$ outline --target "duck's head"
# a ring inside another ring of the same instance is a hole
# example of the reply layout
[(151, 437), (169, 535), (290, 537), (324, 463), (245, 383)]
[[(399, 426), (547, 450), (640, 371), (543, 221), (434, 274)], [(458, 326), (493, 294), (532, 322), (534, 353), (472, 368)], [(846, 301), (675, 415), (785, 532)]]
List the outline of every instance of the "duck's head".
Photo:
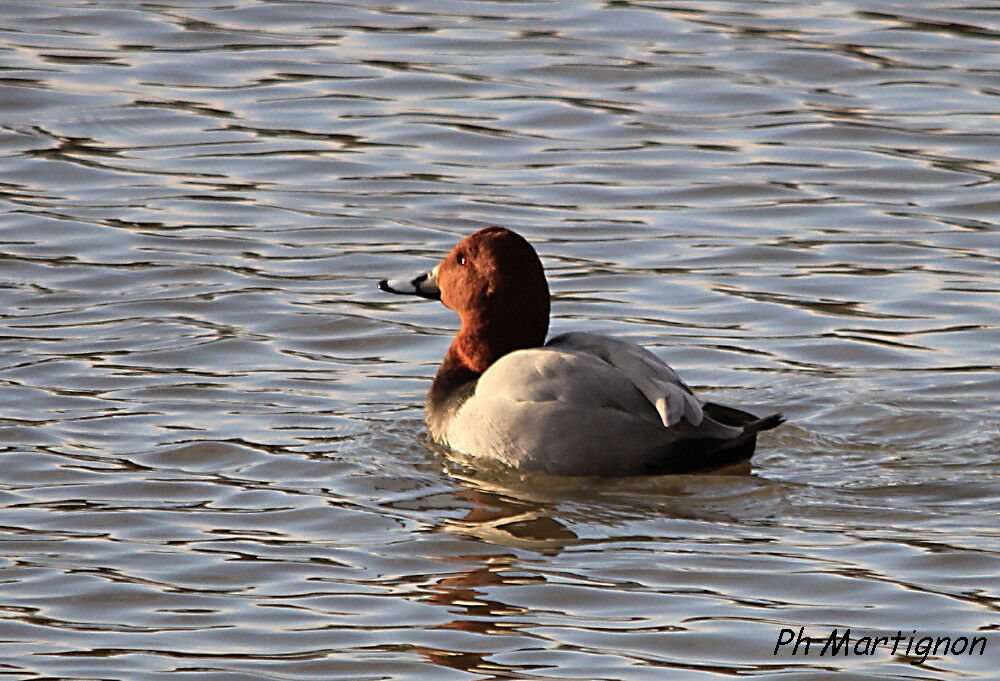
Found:
[(392, 293), (416, 295), (440, 301), (459, 315), (462, 327), (455, 341), (461, 340), (464, 358), (471, 369), (481, 372), (500, 356), (515, 349), (538, 346), (544, 342), (549, 320), (549, 291), (541, 263), (534, 249), (523, 237), (508, 229), (500, 227), (488, 227), (465, 237), (431, 270), (412, 279), (379, 281), (379, 289)]

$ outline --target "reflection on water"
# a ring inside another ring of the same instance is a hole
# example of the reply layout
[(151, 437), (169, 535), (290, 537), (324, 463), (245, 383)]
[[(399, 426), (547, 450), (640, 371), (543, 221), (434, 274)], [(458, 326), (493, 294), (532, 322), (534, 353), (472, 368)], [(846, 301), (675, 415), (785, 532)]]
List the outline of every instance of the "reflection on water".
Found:
[[(0, 294), (4, 356), (0, 369), (0, 612), (1, 668), (8, 678), (154, 678), (181, 672), (208, 679), (631, 679), (761, 677), (995, 678), (998, 562), (997, 277), (997, 21), (989, 3), (548, 2), (303, 3), (282, 0), (266, 3), (0, 2)], [(496, 223), (515, 228), (538, 246), (553, 286), (554, 331), (585, 329), (624, 335), (658, 352), (707, 396), (789, 416), (789, 424), (762, 437), (752, 474), (601, 481), (527, 477), (449, 463), (425, 444), (419, 404), (456, 321), (438, 304), (382, 297), (373, 282), (435, 262), (462, 234)], [(828, 658), (772, 654), (780, 629), (802, 627), (817, 637), (843, 626), (862, 633), (991, 636), (986, 656), (878, 654)]]

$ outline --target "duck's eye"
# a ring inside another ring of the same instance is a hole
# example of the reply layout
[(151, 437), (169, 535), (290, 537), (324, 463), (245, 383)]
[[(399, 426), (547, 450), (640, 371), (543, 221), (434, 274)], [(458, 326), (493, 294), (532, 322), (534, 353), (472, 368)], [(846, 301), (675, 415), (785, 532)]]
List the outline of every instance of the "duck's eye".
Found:
[(467, 261), (465, 255), (461, 254), (456, 255), (456, 260), (459, 265), (463, 266), (465, 265)]

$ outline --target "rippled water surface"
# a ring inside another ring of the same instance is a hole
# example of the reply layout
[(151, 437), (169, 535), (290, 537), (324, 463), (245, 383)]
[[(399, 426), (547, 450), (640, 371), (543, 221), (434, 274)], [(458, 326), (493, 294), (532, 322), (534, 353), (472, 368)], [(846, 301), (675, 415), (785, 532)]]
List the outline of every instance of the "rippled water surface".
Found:
[[(205, 0), (3, 0), (0, 27), (0, 674), (5, 679), (211, 679), (826, 679), (995, 679), (1000, 665), (1000, 523), (998, 381), (1000, 13), (992, 2), (568, 1), (561, 2)], [(427, 268), (463, 235), (490, 223), (513, 227), (538, 246), (553, 288), (553, 331), (587, 329), (620, 334), (654, 349), (707, 397), (789, 417), (789, 424), (762, 437), (750, 476), (680, 476), (607, 482), (484, 475), (448, 462), (425, 443), (420, 401), (456, 322), (441, 305), (381, 295), (374, 281)], [(839, 655), (772, 653), (781, 628), (820, 637), (845, 626), (858, 635), (987, 636), (986, 655)]]

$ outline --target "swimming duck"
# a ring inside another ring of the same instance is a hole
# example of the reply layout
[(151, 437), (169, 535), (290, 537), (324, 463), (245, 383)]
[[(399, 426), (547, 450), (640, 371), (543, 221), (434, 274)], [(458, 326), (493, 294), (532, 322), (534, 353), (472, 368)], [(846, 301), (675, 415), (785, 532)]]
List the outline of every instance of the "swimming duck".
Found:
[(545, 341), (549, 325), (550, 297), (543, 267), (533, 247), (523, 237), (504, 227), (487, 227), (464, 238), (433, 269), (412, 279), (379, 281), (380, 290), (438, 300), (457, 313), (461, 322), (431, 385), (425, 404), (425, 419), (431, 439), (474, 460), (485, 459), (523, 471), (561, 475), (620, 476), (694, 472), (719, 468), (750, 459), (755, 450), (757, 433), (783, 423), (780, 413), (760, 418), (739, 409), (699, 400), (672, 369), (649, 351), (629, 341), (586, 332), (570, 332)]

